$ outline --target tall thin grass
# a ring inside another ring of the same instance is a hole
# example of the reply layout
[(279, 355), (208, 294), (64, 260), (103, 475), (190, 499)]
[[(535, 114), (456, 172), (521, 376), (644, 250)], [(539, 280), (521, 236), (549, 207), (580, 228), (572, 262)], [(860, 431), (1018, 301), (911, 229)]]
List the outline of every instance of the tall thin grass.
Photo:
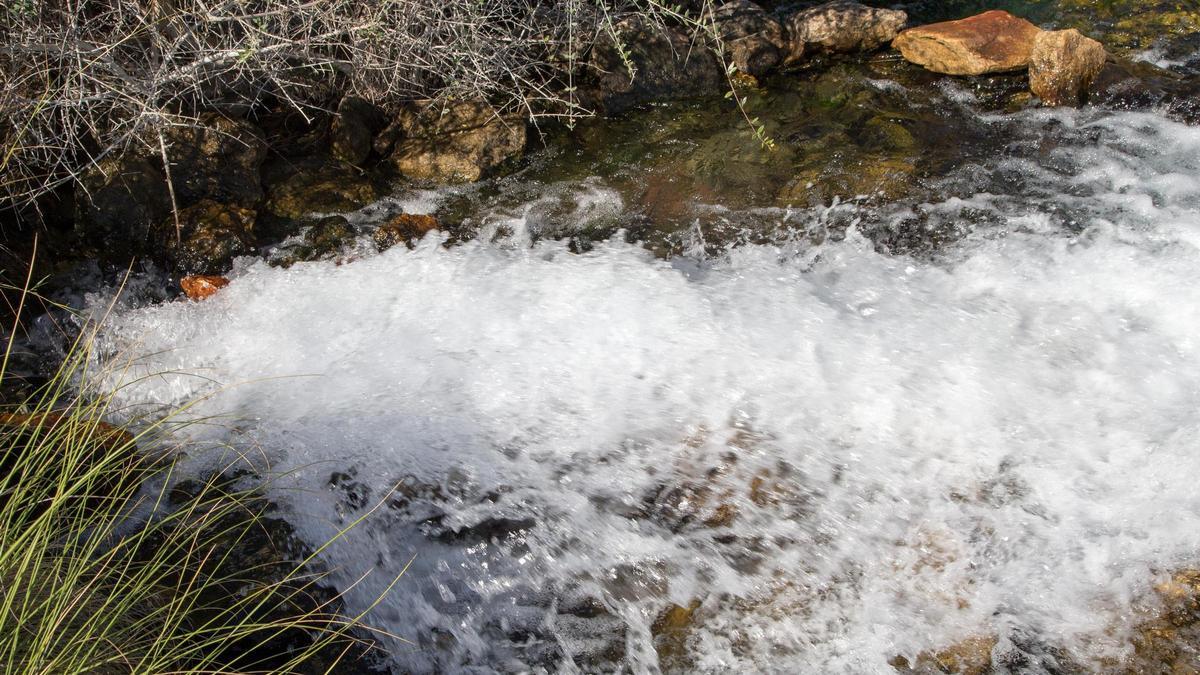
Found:
[[(337, 595), (322, 585), (323, 574), (313, 571), (312, 552), (289, 559), (287, 529), (268, 515), (270, 505), (256, 488), (242, 488), (230, 470), (178, 484), (168, 416), (115, 426), (103, 421), (113, 404), (112, 395), (88, 386), (93, 333), (84, 331), (73, 343), (57, 372), (17, 401), (5, 401), (0, 416), (0, 672), (18, 674), (327, 672), (346, 656), (366, 649), (359, 618), (341, 613)], [(0, 368), (0, 387), (8, 382), (13, 341), (9, 339)]]

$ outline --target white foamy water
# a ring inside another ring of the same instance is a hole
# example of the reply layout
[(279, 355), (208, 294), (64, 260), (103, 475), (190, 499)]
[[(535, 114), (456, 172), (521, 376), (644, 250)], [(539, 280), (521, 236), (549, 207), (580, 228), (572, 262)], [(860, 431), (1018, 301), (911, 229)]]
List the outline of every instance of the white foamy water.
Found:
[[(284, 493), (302, 530), (316, 542), (402, 485), (375, 514), (327, 557), (348, 579), (378, 569), (353, 597), (364, 603), (415, 555), (413, 566), (372, 618), (417, 646), (393, 645), (401, 671), (605, 670), (623, 663), (634, 671), (892, 672), (887, 659), (982, 634), (998, 635), (997, 659), (1024, 650), (1030, 672), (1057, 646), (1081, 660), (1122, 651), (1135, 606), (1160, 573), (1200, 559), (1200, 133), (1146, 114), (1097, 119), (1042, 113), (1006, 122), (1031, 131), (1017, 141), (1036, 145), (1040, 126), (1053, 124), (1065, 139), (1030, 159), (999, 160), (985, 171), (1020, 178), (1018, 187), (922, 206), (936, 221), (983, 210), (1001, 224), (978, 230), (934, 260), (880, 254), (853, 229), (843, 241), (805, 250), (746, 245), (715, 261), (658, 260), (631, 244), (610, 243), (576, 256), (554, 241), (514, 247), (479, 241), (447, 249), (430, 240), (348, 264), (304, 263), (286, 270), (253, 264), (213, 299), (118, 311), (105, 337), (112, 348), (144, 354), (141, 372), (168, 373), (126, 387), (123, 403), (172, 403), (216, 391), (195, 413), (231, 415), (231, 428), (204, 432), (265, 451), (307, 491)], [(656, 616), (670, 604), (699, 606), (673, 647), (652, 637)], [(351, 470), (370, 494), (355, 507), (327, 485), (331, 473)]]

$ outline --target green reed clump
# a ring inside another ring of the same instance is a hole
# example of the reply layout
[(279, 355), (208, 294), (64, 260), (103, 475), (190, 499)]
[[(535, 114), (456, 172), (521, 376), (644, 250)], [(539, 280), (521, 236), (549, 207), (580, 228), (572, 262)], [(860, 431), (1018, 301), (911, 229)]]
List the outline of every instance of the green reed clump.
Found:
[[(79, 337), (58, 370), (45, 384), (0, 408), (0, 672), (17, 674), (128, 673), (326, 672), (349, 654), (361, 655), (367, 647), (358, 618), (341, 614), (338, 595), (321, 584), (324, 575), (311, 571), (312, 554), (299, 554), (286, 523), (270, 516), (270, 504), (257, 489), (240, 488), (234, 465), (204, 480), (173, 481), (179, 448), (171, 446), (169, 425), (177, 416), (112, 425), (104, 422), (114, 404), (111, 395), (88, 386), (91, 338)], [(0, 368), (0, 391), (10, 391), (9, 359), (11, 339)]]

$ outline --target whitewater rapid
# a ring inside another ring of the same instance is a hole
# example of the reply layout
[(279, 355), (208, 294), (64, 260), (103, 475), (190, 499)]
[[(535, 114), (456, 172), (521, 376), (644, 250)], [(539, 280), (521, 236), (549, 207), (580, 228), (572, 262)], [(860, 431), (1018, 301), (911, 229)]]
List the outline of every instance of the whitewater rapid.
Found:
[[(412, 558), (413, 565), (370, 619), (414, 644), (391, 644), (400, 671), (602, 670), (624, 664), (635, 672), (689, 669), (714, 672), (894, 672), (887, 660), (982, 634), (998, 636), (995, 653), (1024, 652), (1033, 672), (1059, 647), (1082, 661), (1122, 653), (1138, 605), (1165, 572), (1200, 560), (1200, 132), (1152, 114), (1033, 113), (995, 120), (1027, 131), (1013, 143), (1035, 148), (1052, 127), (1058, 142), (970, 170), (988, 176), (985, 190), (918, 206), (934, 222), (986, 222), (936, 254), (916, 257), (883, 253), (853, 225), (839, 242), (741, 246), (717, 257), (661, 259), (618, 239), (577, 255), (560, 242), (515, 243), (484, 238), (446, 248), (436, 237), (347, 263), (243, 264), (228, 287), (208, 301), (117, 307), (102, 336), (111, 364), (136, 356), (136, 366), (111, 376), (121, 406), (172, 405), (207, 395), (190, 413), (226, 420), (187, 433), (255, 449), (288, 475), (281, 493), (302, 533), (318, 543), (344, 522), (383, 504), (325, 558), (343, 581), (376, 570), (350, 597), (364, 605)], [(684, 654), (655, 652), (655, 621), (670, 604), (697, 608), (679, 634)], [(804, 212), (796, 222), (815, 226), (828, 214)], [(364, 497), (346, 499), (345, 483)]]

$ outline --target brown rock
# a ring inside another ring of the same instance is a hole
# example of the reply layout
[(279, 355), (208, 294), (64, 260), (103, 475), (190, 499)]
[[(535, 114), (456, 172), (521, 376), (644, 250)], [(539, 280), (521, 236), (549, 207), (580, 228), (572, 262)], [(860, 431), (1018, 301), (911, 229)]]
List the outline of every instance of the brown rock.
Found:
[(807, 55), (815, 53), (866, 51), (876, 49), (893, 40), (908, 19), (904, 11), (870, 7), (848, 0), (837, 0), (798, 12), (783, 20), (789, 39), (787, 62), (792, 64)]
[(410, 240), (421, 237), (431, 231), (439, 229), (439, 222), (434, 216), (421, 214), (400, 214), (378, 227), (372, 235), (372, 239), (377, 249), (381, 252), (403, 242), (411, 248)]
[(224, 204), (205, 199), (178, 212), (178, 231), (175, 216), (168, 216), (160, 226), (159, 231), (168, 262), (178, 270), (189, 273), (209, 274), (226, 270), (236, 256), (253, 254), (255, 250), (253, 231), (256, 215), (255, 211), (228, 204)]
[[(409, 178), (439, 182), (475, 182), (489, 170), (522, 152), (526, 143), (526, 123), (521, 115), (501, 115), (484, 101), (466, 101), (451, 103), (428, 101), (402, 111), (390, 127), (380, 134), (381, 139), (396, 139), (390, 158), (396, 169)], [(375, 144), (377, 149), (386, 148), (387, 141)]]
[(761, 77), (780, 64), (787, 45), (782, 25), (758, 5), (748, 0), (736, 0), (720, 7), (714, 14), (714, 20), (729, 58), (740, 72), (756, 77)]
[(911, 665), (905, 657), (895, 657), (889, 663), (900, 672), (915, 675), (931, 675), (943, 673), (951, 673), (957, 675), (986, 675), (992, 671), (992, 654), (998, 643), (996, 635), (979, 635), (969, 637), (936, 652), (923, 652), (917, 656), (916, 663)]
[(356, 165), (362, 165), (371, 153), (374, 135), (384, 126), (382, 113), (370, 102), (355, 96), (345, 96), (340, 103), (336, 114), (330, 124), (330, 134), (331, 154), (337, 159)]
[(229, 281), (226, 277), (211, 275), (192, 275), (183, 277), (180, 281), (181, 286), (185, 294), (190, 300), (197, 301), (203, 300), (213, 295), (220, 289), (228, 285)]
[(171, 176), (179, 206), (185, 206), (204, 198), (254, 207), (263, 197), (260, 175), (260, 170), (267, 153), (267, 145), (258, 129), (246, 121), (233, 119), (214, 113), (208, 113), (200, 116), (195, 124), (172, 126), (165, 137), (167, 153), (171, 163)]
[(725, 84), (725, 78), (717, 59), (705, 45), (694, 43), (690, 33), (667, 26), (658, 26), (636, 15), (617, 22), (614, 27), (615, 38), (605, 31), (593, 46), (588, 65), (596, 80), (593, 91), (584, 92), (584, 105), (599, 108), (608, 113), (613, 114), (647, 102), (699, 96), (721, 92)]
[(891, 44), (908, 60), (935, 72), (956, 75), (972, 75), (1019, 70), (1028, 67), (1035, 39), (1042, 30), (1028, 21), (1001, 10), (992, 10), (969, 18), (926, 25), (901, 32)]
[(688, 641), (696, 627), (696, 614), (701, 604), (698, 600), (693, 600), (687, 607), (671, 605), (660, 613), (652, 625), (651, 632), (661, 668), (667, 672), (682, 672), (691, 669), (692, 665), (687, 646)]
[(1076, 106), (1082, 103), (1086, 90), (1104, 66), (1107, 56), (1104, 47), (1098, 42), (1083, 35), (1074, 29), (1054, 31), (1044, 31), (1036, 36), (1031, 53), (1029, 71), (1030, 88), (1045, 104), (1053, 106), (1064, 105)]

